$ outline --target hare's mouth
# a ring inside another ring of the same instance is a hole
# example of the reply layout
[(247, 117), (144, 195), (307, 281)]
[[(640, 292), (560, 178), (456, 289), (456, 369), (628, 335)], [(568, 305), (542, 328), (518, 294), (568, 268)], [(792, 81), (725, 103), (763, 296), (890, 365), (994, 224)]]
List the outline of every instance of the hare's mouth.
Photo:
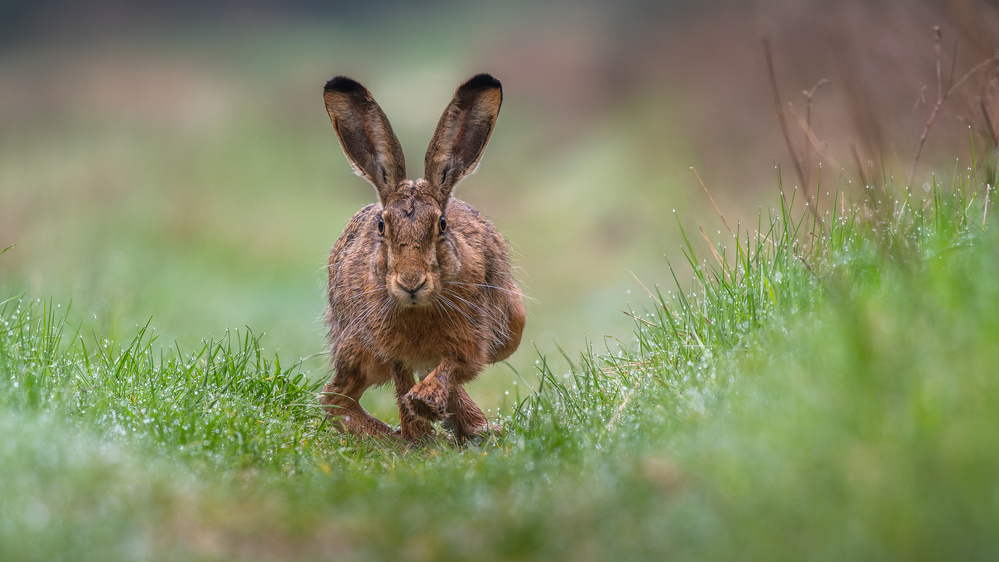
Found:
[(401, 297), (398, 301), (401, 305), (409, 307), (417, 307), (426, 304), (425, 300), (418, 295), (406, 294), (405, 296)]
[(419, 307), (429, 304), (430, 298), (430, 290), (429, 285), (425, 280), (414, 283), (402, 283), (398, 281), (392, 283), (391, 294), (400, 306), (409, 307)]
[(397, 298), (396, 301), (398, 307), (404, 309), (412, 310), (424, 308), (430, 304), (429, 299), (413, 296), (409, 296), (402, 298)]

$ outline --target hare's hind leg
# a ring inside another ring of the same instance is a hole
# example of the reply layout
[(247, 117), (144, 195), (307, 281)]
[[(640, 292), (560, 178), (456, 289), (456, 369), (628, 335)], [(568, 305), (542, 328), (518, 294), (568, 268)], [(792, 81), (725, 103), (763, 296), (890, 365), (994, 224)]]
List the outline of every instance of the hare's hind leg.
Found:
[(505, 325), (494, 327), (492, 340), (495, 344), (489, 353), (487, 363), (492, 364), (506, 359), (515, 352), (519, 346), (526, 323), (526, 313), (522, 301), (518, 298), (509, 298), (501, 305), (496, 305), (496, 307), (506, 311), (508, 321)]
[(387, 424), (373, 417), (364, 410), (359, 401), (364, 391), (373, 384), (384, 382), (389, 377), (384, 365), (379, 364), (370, 357), (343, 353), (339, 349), (334, 361), (336, 373), (332, 381), (326, 384), (320, 396), (320, 403), (326, 407), (327, 417), (331, 419), (334, 427), (342, 432), (358, 435), (367, 435), (382, 436), (391, 434), (392, 430)]
[(430, 422), (416, 415), (410, 408), (405, 396), (412, 389), (416, 382), (413, 371), (400, 363), (392, 365), (392, 376), (395, 383), (396, 397), (399, 410), (400, 422), (400, 429), (397, 436), (412, 442), (417, 442), (434, 435), (434, 431)]
[(444, 423), (445, 427), (452, 430), (457, 440), (464, 441), (471, 437), (491, 433), (501, 434), (503, 429), (499, 426), (490, 425), (481, 409), (474, 402), (462, 386), (458, 385), (450, 389), (447, 402), (447, 418)]

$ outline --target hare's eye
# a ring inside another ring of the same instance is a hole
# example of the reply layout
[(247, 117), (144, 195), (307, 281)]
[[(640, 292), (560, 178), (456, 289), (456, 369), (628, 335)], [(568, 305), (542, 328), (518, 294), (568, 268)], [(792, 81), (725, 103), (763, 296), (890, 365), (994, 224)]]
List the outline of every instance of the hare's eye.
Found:
[(385, 231), (385, 223), (383, 219), (379, 219), (377, 226), (377, 230), (379, 235), (384, 237)]
[(445, 233), (447, 229), (447, 223), (446, 219), (442, 216), (441, 215), (439, 222), (439, 230), (441, 234)]

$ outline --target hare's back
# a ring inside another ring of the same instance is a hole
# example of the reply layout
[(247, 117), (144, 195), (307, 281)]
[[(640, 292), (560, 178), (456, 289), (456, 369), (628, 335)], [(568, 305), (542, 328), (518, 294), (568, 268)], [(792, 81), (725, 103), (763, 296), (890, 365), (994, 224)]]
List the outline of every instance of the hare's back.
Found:
[(366, 206), (353, 215), (345, 227), (343, 232), (333, 247), (330, 254), (330, 265), (342, 261), (352, 253), (352, 248), (359, 245), (364, 246), (372, 243), (372, 225), (376, 223), (381, 213), (381, 204), (374, 203)]
[(491, 221), (470, 205), (459, 199), (450, 198), (446, 214), (450, 227), (457, 231), (463, 243), (459, 245), (459, 251), (462, 255), (464, 263), (462, 277), (472, 277), (477, 279), (465, 279), (478, 283), (490, 284), (509, 289), (515, 289), (515, 283), (511, 275), (509, 253), (507, 241)]
[(493, 258), (506, 259), (507, 255), (507, 245), (506, 240), (490, 220), (469, 204), (459, 199), (452, 197), (448, 203), (445, 215), (450, 226), (468, 243), (484, 254)]
[(372, 255), (376, 244), (376, 225), (381, 212), (381, 205), (376, 203), (367, 206), (358, 211), (349, 221), (340, 237), (331, 249), (328, 262), (329, 286), (329, 295), (331, 303), (345, 294), (364, 290), (368, 281), (363, 273), (369, 269)]

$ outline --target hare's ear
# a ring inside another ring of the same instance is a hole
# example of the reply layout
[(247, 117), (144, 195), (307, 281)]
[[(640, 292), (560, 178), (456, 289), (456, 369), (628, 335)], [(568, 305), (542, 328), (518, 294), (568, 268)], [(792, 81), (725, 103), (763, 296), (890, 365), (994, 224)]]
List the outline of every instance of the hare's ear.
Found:
[(425, 159), (425, 177), (433, 187), (438, 188), (442, 202), (446, 202), (454, 186), (465, 176), (473, 172), (484, 151), (499, 112), (502, 100), (502, 89), (499, 80), (487, 74), (478, 74), (457, 88), (453, 99), (444, 112), (429, 146)]
[(366, 88), (350, 78), (338, 76), (326, 83), (324, 93), (325, 104), (343, 151), (355, 172), (374, 185), (383, 203), (406, 176), (403, 150), (384, 113)]

